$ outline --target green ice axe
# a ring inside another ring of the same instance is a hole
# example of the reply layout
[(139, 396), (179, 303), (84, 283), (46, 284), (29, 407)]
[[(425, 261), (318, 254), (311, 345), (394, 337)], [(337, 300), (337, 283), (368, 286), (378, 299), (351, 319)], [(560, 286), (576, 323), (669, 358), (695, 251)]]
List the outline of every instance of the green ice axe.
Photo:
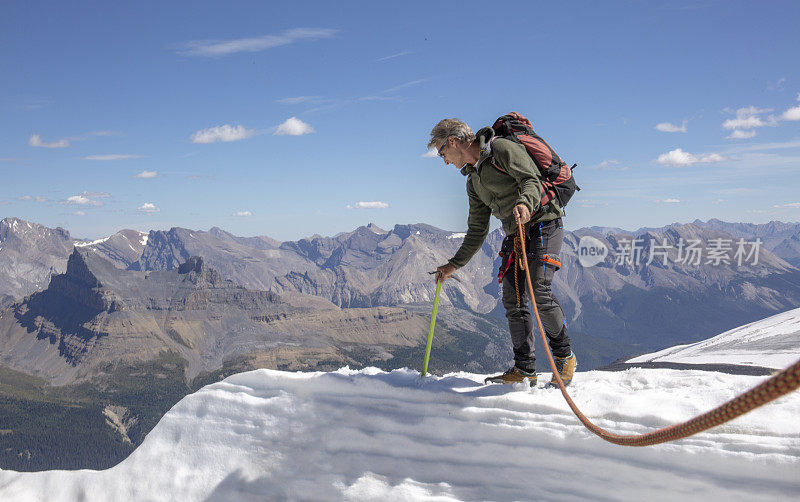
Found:
[(437, 314), (440, 294), (442, 284), (442, 280), (437, 280), (437, 284), (436, 288), (432, 315), (428, 334), (424, 358), (421, 374), (421, 377), (426, 376), (429, 359), (432, 345), (434, 328)]

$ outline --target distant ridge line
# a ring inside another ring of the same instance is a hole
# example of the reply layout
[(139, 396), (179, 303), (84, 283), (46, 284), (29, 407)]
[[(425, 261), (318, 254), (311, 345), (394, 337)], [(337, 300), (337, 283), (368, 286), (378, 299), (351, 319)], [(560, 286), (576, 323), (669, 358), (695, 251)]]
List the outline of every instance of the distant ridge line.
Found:
[(647, 362), (635, 363), (616, 362), (595, 369), (602, 371), (623, 371), (632, 368), (659, 369), (691, 370), (712, 371), (735, 375), (764, 376), (771, 375), (781, 370), (779, 369), (765, 367), (717, 363), (695, 364), (668, 362)]

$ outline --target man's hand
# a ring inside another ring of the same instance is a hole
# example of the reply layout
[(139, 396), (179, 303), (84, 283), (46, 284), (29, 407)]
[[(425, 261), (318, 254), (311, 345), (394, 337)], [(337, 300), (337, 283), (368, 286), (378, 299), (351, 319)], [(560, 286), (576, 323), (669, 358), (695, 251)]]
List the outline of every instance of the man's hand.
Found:
[(448, 263), (444, 265), (437, 267), (437, 270), (435, 276), (437, 282), (442, 281), (442, 282), (448, 278), (456, 271), (456, 267)]
[(519, 220), (524, 225), (530, 220), (531, 216), (530, 212), (528, 208), (525, 204), (519, 204), (514, 207), (513, 212), (515, 218)]

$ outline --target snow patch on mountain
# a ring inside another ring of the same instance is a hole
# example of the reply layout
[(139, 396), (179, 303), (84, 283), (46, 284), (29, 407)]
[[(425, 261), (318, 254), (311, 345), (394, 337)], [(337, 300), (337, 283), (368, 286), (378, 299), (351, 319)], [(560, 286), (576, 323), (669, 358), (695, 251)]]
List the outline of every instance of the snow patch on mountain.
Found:
[[(234, 375), (184, 398), (169, 411), (136, 451), (122, 463), (105, 471), (0, 472), (0, 499), (17, 501), (194, 500), (638, 500), (773, 500), (795, 498), (800, 491), (800, 393), (795, 393), (722, 426), (678, 442), (644, 448), (629, 448), (607, 444), (582, 427), (570, 412), (558, 390), (482, 384), (483, 375), (459, 373), (421, 379), (418, 372), (406, 369), (384, 372), (374, 369), (354, 371), (345, 368), (332, 373), (293, 373), (265, 369)], [(571, 388), (572, 397), (597, 424), (623, 434), (637, 434), (684, 420), (716, 406), (762, 381), (763, 377), (742, 376), (696, 371), (633, 369), (621, 372), (579, 372)]]
[(94, 241), (88, 242), (76, 242), (74, 245), (78, 247), (84, 247), (96, 245), (100, 244), (109, 240), (111, 236), (103, 238)]

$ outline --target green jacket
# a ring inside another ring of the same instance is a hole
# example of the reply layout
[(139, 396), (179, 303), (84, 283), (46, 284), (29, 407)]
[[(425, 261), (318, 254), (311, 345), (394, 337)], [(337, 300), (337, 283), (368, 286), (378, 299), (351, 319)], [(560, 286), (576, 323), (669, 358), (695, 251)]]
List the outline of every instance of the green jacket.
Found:
[[(520, 203), (525, 204), (532, 214), (531, 223), (550, 221), (561, 217), (562, 213), (556, 199), (540, 208), (541, 190), (540, 173), (524, 146), (511, 140), (503, 138), (494, 138), (494, 129), (487, 127), (478, 131), (475, 138), (481, 150), (480, 156), (475, 165), (466, 165), (461, 171), (467, 178), (466, 188), (469, 201), (468, 230), (461, 246), (449, 263), (458, 268), (465, 266), (482, 245), (489, 231), (491, 214), (501, 220), (504, 232), (508, 235), (517, 233), (517, 225), (513, 213), (513, 208)], [(493, 162), (505, 172), (494, 166)]]

